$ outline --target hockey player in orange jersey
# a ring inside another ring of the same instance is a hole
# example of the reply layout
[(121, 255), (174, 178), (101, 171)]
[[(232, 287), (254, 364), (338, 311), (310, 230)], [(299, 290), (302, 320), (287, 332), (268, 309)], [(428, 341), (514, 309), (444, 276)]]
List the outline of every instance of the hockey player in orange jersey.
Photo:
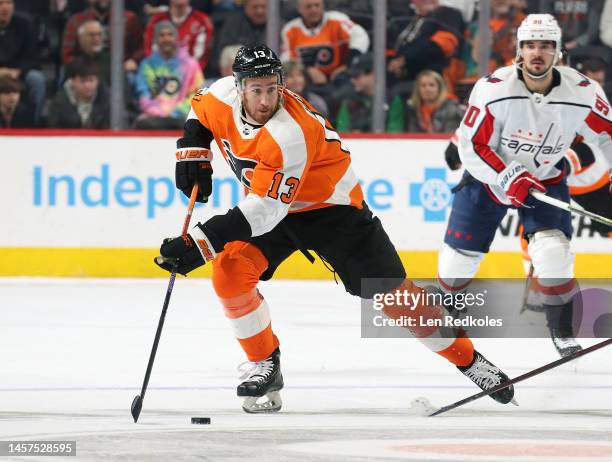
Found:
[[(187, 238), (165, 239), (155, 263), (166, 270), (185, 274), (207, 262), (213, 265), (213, 285), (238, 340), (250, 363), (237, 390), (237, 395), (245, 398), (243, 408), (246, 412), (274, 412), (281, 408), (280, 389), (284, 388), (280, 365), (279, 341), (272, 328), (268, 305), (257, 287), (259, 281), (270, 279), (278, 265), (297, 249), (310, 256), (306, 249), (313, 250), (336, 271), (349, 294), (372, 299), (374, 291), (362, 284), (362, 278), (380, 278), (375, 294), (398, 290), (415, 293), (424, 291), (407, 279), (403, 266), (379, 219), (373, 216), (363, 199), (362, 191), (352, 167), (349, 152), (331, 125), (304, 100), (284, 87), (281, 62), (266, 45), (239, 49), (233, 67), (234, 76), (221, 79), (194, 97), (183, 135), (177, 142), (176, 184), (188, 196), (194, 184), (200, 185), (199, 201), (206, 201), (211, 192), (211, 143), (214, 139), (226, 160), (247, 191), (246, 197), (224, 215), (217, 215), (193, 227)], [(507, 376), (492, 365), (495, 372), (471, 369), (476, 354), (470, 340), (464, 337), (441, 338), (438, 332), (422, 330), (414, 333), (421, 341), (457, 366), (481, 388), (489, 388), (507, 380)], [(413, 316), (441, 317), (441, 307), (418, 305)], [(493, 395), (494, 399), (506, 403), (512, 399), (513, 390), (511, 386)], [(399, 317), (398, 306), (387, 304), (384, 311), (389, 317)]]

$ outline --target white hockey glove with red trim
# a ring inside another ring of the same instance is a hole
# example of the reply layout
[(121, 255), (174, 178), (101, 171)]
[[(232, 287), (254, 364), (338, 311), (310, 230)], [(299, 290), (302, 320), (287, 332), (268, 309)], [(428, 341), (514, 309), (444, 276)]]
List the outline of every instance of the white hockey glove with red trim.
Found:
[(498, 183), (504, 190), (508, 198), (515, 207), (519, 208), (525, 206), (532, 207), (526, 203), (530, 195), (530, 190), (535, 189), (546, 193), (546, 189), (540, 181), (528, 172), (525, 166), (516, 161), (512, 161), (498, 176)]

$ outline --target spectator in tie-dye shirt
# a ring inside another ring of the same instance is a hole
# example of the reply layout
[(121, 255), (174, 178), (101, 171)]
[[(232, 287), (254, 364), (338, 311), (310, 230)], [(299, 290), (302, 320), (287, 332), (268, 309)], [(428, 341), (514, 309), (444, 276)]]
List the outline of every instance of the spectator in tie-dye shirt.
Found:
[(178, 34), (174, 25), (168, 21), (161, 21), (155, 26), (154, 39), (158, 49), (140, 63), (136, 84), (136, 91), (141, 112), (133, 124), (135, 129), (178, 129), (182, 128), (190, 107), (191, 99), (196, 91), (203, 86), (204, 77), (197, 61), (188, 55), (188, 51), (178, 46)]

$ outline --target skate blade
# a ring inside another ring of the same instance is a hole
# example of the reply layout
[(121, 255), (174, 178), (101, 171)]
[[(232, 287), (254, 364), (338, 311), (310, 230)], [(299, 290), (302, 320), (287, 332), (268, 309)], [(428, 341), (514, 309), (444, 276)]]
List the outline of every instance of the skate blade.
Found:
[[(282, 406), (282, 402), (279, 391), (271, 392), (261, 397), (247, 397), (244, 401), (242, 407), (245, 412), (251, 414), (268, 413), (272, 413), (280, 411)], [(259, 402), (257, 401), (265, 398), (265, 401)]]

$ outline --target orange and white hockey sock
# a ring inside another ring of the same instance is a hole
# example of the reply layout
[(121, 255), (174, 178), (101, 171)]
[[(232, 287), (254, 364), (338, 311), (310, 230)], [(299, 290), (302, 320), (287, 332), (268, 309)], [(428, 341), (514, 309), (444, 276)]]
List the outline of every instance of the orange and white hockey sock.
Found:
[(265, 300), (256, 288), (245, 294), (231, 298), (220, 299), (224, 307), (225, 313), (230, 322), (236, 337), (250, 361), (259, 361), (266, 358), (279, 346), (279, 342), (272, 330), (269, 308)]
[(445, 329), (443, 334), (438, 326), (430, 325), (424, 325), (420, 320), (432, 320), (439, 319), (448, 314), (442, 306), (425, 304), (425, 290), (417, 286), (406, 278), (403, 283), (392, 292), (400, 291), (422, 296), (417, 299), (422, 301), (411, 310), (407, 310), (405, 305), (398, 305), (394, 303), (386, 303), (383, 311), (389, 318), (400, 319), (408, 314), (415, 319), (419, 320), (417, 326), (408, 328), (412, 335), (427, 347), (457, 366), (467, 366), (473, 361), (474, 348), (472, 342), (462, 330), (456, 331)]
[(215, 291), (223, 306), (226, 315), (230, 322), (236, 337), (246, 354), (249, 361), (259, 361), (268, 357), (279, 345), (279, 341), (272, 331), (270, 315), (267, 303), (257, 289), (260, 275), (268, 268), (268, 262), (260, 249), (250, 243), (239, 241), (235, 241), (227, 244), (222, 252), (213, 261), (213, 271), (212, 280)]

